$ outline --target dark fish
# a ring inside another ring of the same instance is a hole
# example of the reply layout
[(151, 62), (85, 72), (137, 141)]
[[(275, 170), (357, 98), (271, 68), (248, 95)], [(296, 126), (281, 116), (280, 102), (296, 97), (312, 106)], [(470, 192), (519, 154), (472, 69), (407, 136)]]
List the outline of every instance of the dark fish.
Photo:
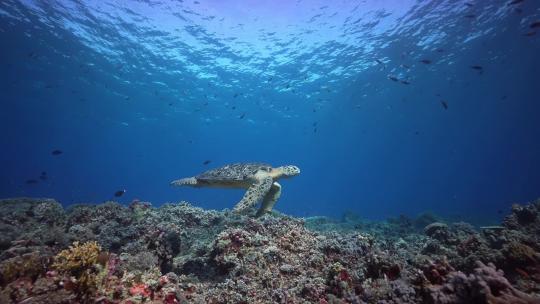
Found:
[(531, 30), (532, 29), (540, 27), (540, 21), (535, 21), (537, 22), (533, 22), (530, 26)]
[(477, 17), (475, 16), (477, 15), (472, 14), (469, 14), (464, 16), (466, 18), (472, 19)]
[(474, 5), (470, 3), (464, 3), (464, 5), (468, 7), (472, 7)]
[(238, 93), (235, 93), (233, 97), (234, 98), (238, 97)]
[(432, 62), (432, 61), (428, 59), (424, 59), (419, 61), (422, 63), (427, 64), (431, 64)]
[(523, 35), (530, 37), (530, 36), (534, 36), (536, 33), (536, 31), (531, 31)]
[(236, 109), (236, 106), (232, 106), (231, 109), (234, 110)]
[(405, 80), (401, 80), (401, 83), (407, 85), (411, 84), (410, 83), (410, 82)]
[(397, 77), (390, 75), (389, 74), (388, 78), (393, 81), (396, 82), (400, 81), (399, 80)]
[(448, 108), (448, 103), (447, 105), (446, 101), (441, 101), (441, 104), (446, 111)]
[(31, 184), (37, 184), (38, 182), (38, 180), (32, 179), (27, 179), (25, 183), (30, 185)]
[(271, 76), (268, 80), (268, 82), (271, 82), (273, 78)]
[(167, 104), (170, 106), (171, 106), (174, 104), (172, 103)]
[(43, 171), (42, 170), (41, 175), (47, 175), (47, 172), (45, 171)]
[(312, 124), (315, 128), (317, 126), (318, 122), (315, 122)]
[(203, 162), (203, 165), (208, 165), (210, 162), (211, 164), (211, 160), (207, 160)]
[(245, 113), (244, 113), (240, 115), (239, 119), (243, 119), (245, 117)]
[(125, 192), (126, 194), (126, 190), (124, 188), (123, 190), (119, 190), (114, 193), (115, 198), (116, 197), (121, 197)]
[(482, 71), (483, 71), (483, 67), (478, 65), (472, 65), (474, 66), (470, 66), (470, 68), (475, 70)]
[(290, 84), (287, 84), (286, 87), (287, 89), (290, 88)]
[(381, 60), (377, 59), (376, 58), (376, 62), (379, 64), (383, 64), (383, 62)]
[(50, 153), (55, 156), (59, 155), (63, 153), (63, 151), (59, 150), (54, 150)]
[(514, 0), (510, 2), (509, 1), (508, 6), (518, 4), (524, 1), (525, 0)]
[(47, 175), (41, 175), (39, 178), (42, 180), (47, 180)]

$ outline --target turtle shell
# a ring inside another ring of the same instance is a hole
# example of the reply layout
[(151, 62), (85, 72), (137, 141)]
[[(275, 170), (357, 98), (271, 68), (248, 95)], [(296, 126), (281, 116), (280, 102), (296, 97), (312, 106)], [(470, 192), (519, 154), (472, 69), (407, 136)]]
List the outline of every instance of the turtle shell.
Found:
[(210, 182), (215, 181), (242, 181), (247, 179), (253, 176), (257, 171), (262, 170), (269, 171), (273, 168), (269, 164), (259, 163), (236, 163), (227, 165), (204, 172), (194, 177), (198, 180), (206, 181)]

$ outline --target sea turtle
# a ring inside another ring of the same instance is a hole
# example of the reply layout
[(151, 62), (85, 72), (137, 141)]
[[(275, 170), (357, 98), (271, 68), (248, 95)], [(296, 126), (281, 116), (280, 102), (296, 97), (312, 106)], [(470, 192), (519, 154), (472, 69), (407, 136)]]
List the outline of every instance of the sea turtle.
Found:
[(294, 176), (300, 174), (300, 170), (297, 166), (290, 165), (274, 168), (270, 165), (262, 163), (237, 163), (231, 164), (204, 172), (196, 176), (175, 180), (171, 182), (171, 186), (211, 187), (234, 188), (242, 188), (247, 190), (243, 197), (234, 208), (234, 211), (240, 212), (256, 205), (258, 201), (263, 200), (261, 206), (256, 215), (256, 218), (271, 210), (281, 195), (281, 185), (275, 180)]

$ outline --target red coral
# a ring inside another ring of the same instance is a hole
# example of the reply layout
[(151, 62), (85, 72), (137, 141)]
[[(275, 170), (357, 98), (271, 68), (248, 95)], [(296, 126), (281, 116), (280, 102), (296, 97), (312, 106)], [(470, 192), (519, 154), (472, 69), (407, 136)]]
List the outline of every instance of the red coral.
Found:
[(144, 297), (150, 297), (151, 293), (150, 289), (149, 288), (146, 284), (140, 283), (141, 284), (136, 284), (132, 286), (129, 290), (129, 291), (132, 296), (139, 295), (143, 296)]

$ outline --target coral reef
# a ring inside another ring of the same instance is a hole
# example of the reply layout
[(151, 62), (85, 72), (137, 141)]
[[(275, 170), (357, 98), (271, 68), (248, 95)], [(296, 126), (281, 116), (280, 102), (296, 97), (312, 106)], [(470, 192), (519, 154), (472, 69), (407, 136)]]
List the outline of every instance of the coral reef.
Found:
[(540, 201), (521, 206), (516, 204), (501, 225), (476, 228), (466, 223), (453, 223), (426, 213), (413, 220), (403, 216), (383, 222), (368, 222), (348, 212), (341, 221), (321, 217), (302, 219), (285, 216), (275, 212), (256, 219), (225, 210), (221, 212), (196, 208), (185, 202), (154, 207), (149, 203), (136, 201), (126, 207), (112, 201), (97, 205), (75, 205), (65, 210), (55, 200), (20, 198), (0, 201), (0, 303), (328, 303), (540, 303)]

